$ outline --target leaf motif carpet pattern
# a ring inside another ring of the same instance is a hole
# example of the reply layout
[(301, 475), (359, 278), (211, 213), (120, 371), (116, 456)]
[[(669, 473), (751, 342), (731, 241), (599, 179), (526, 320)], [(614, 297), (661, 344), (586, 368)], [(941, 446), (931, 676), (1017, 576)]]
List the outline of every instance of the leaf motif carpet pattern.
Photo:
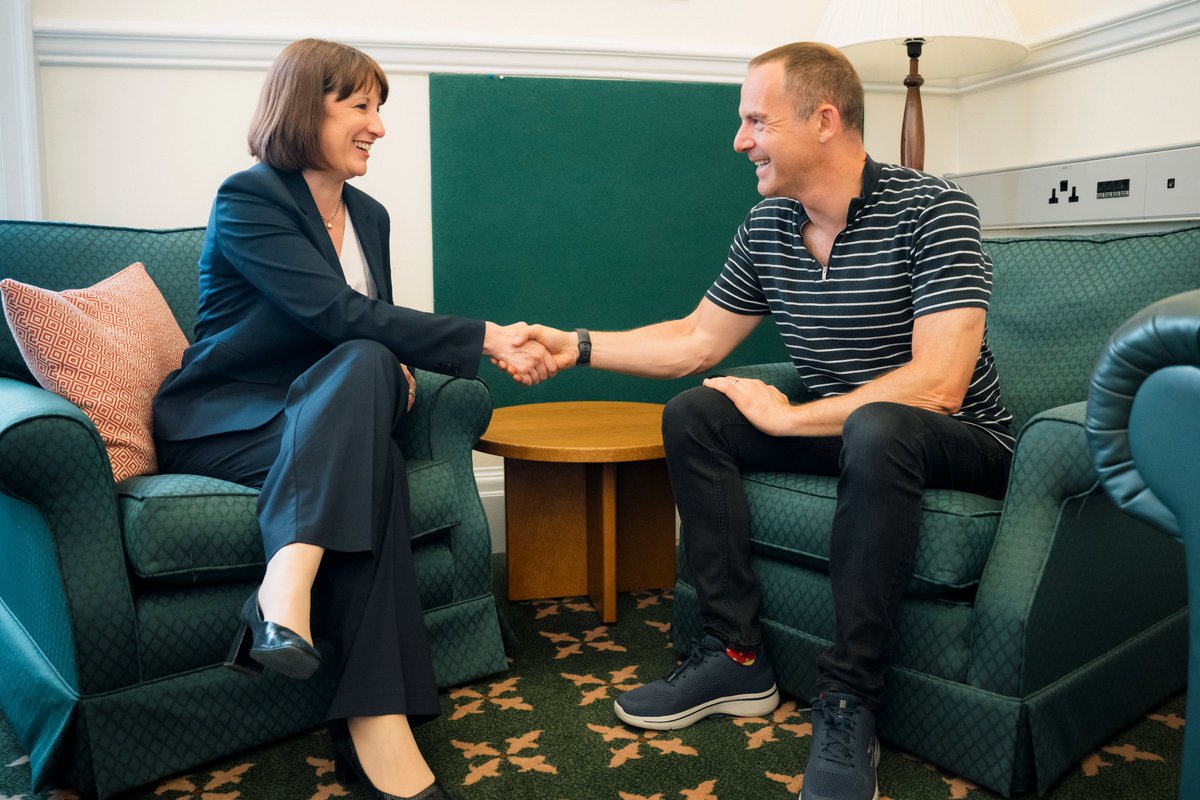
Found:
[[(682, 731), (640, 731), (621, 724), (612, 713), (612, 701), (622, 692), (665, 675), (675, 664), (670, 647), (671, 592), (657, 591), (619, 595), (617, 624), (604, 625), (584, 597), (505, 603), (502, 565), (497, 572), (497, 598), (518, 640), (510, 654), (510, 671), (442, 692), (442, 716), (416, 730), (424, 753), (443, 782), (462, 800), (766, 800), (795, 798), (801, 787), (812, 729), (807, 699), (788, 697), (771, 716), (741, 719), (711, 718)], [(329, 735), (319, 730), (231, 756), (132, 792), (120, 800), (322, 800), (366, 797), (360, 786), (342, 786), (335, 780)], [(1091, 754), (1049, 791), (1048, 800), (1173, 800), (1177, 795), (1184, 723), (1184, 697), (1180, 694)], [(879, 787), (883, 800), (999, 800), (996, 795), (884, 743)], [(71, 790), (30, 793), (28, 760), (7, 725), (0, 724), (0, 800), (79, 800)]]

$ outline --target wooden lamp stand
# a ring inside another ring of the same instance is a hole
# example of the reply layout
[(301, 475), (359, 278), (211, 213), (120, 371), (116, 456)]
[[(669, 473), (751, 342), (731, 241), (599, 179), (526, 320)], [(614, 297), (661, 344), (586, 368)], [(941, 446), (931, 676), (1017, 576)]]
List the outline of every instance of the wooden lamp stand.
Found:
[(914, 38), (905, 40), (909, 62), (909, 73), (904, 81), (907, 91), (901, 131), (901, 165), (923, 171), (925, 142), (923, 116), (920, 89), (925, 80), (920, 76), (918, 63), (925, 39)]

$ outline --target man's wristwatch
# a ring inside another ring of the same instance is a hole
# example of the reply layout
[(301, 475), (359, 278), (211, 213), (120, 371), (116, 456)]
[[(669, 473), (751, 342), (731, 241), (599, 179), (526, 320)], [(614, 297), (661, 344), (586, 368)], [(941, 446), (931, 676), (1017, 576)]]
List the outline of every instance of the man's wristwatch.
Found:
[(590, 335), (587, 329), (579, 327), (576, 331), (578, 338), (578, 356), (574, 366), (590, 366), (591, 352), (591, 342)]

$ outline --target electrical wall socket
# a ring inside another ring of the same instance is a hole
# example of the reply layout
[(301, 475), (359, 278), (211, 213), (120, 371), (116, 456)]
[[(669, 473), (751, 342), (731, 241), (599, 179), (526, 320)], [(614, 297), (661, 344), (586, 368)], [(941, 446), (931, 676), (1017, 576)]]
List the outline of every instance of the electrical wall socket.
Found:
[(999, 171), (947, 175), (974, 198), (980, 210), (982, 228), (989, 229), (1105, 224), (1148, 221), (1200, 219), (1200, 144)]

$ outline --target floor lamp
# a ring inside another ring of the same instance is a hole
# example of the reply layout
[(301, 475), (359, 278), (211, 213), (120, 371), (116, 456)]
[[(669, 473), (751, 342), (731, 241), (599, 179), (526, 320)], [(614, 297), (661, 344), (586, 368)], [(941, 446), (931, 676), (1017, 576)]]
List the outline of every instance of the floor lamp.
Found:
[(815, 38), (838, 47), (848, 56), (864, 81), (892, 80), (899, 74), (902, 52), (909, 59), (909, 72), (903, 83), (908, 88), (901, 131), (901, 165), (924, 169), (924, 127), (920, 88), (925, 79), (953, 78), (992, 71), (1018, 62), (1029, 52), (1005, 0), (831, 0)]

